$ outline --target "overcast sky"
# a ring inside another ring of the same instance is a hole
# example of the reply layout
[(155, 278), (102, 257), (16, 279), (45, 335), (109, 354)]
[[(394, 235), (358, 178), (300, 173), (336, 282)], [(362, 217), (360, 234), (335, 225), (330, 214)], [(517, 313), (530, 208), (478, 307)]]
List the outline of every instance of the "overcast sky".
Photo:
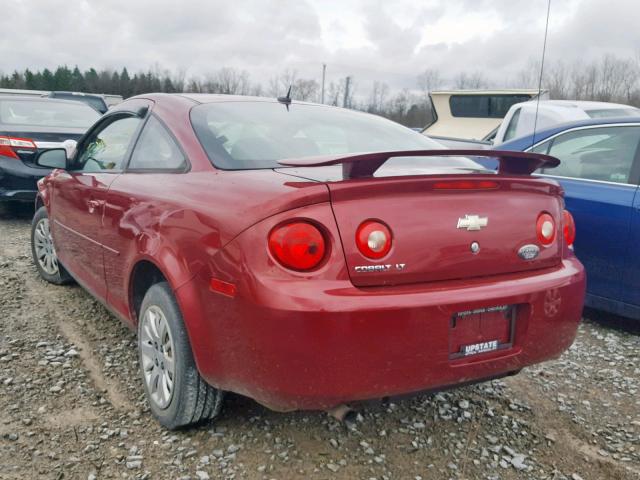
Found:
[[(546, 9), (546, 0), (199, 0), (0, 0), (5, 19), (0, 38), (0, 70), (6, 73), (15, 69), (53, 67), (60, 65), (119, 69), (125, 66), (131, 71), (146, 70), (157, 64), (164, 68), (186, 71), (187, 76), (205, 74), (224, 66), (247, 70), (254, 81), (264, 81), (286, 69), (297, 71), (299, 77), (320, 77), (322, 62), (328, 63), (328, 81), (350, 74), (362, 85), (378, 80), (386, 81), (393, 88), (415, 88), (417, 74), (427, 68), (438, 69), (444, 78), (452, 78), (462, 71), (481, 71), (496, 84), (504, 79), (506, 84), (533, 58), (538, 59), (541, 55)], [(640, 0), (552, 0), (548, 55), (551, 60), (563, 58), (570, 62), (594, 58), (607, 52), (622, 56), (640, 54)]]

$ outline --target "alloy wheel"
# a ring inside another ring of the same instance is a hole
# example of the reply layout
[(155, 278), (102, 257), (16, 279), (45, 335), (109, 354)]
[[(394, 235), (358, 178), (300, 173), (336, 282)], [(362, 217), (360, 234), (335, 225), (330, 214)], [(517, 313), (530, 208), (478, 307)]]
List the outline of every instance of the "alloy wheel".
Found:
[(175, 350), (173, 340), (167, 320), (162, 310), (156, 304), (148, 307), (142, 316), (140, 334), (140, 350), (143, 375), (151, 400), (161, 409), (167, 408), (173, 395), (175, 379)]
[(35, 230), (34, 241), (36, 256), (38, 262), (43, 271), (49, 275), (55, 275), (59, 273), (58, 261), (50, 230), (49, 220), (47, 218), (43, 218), (37, 223)]

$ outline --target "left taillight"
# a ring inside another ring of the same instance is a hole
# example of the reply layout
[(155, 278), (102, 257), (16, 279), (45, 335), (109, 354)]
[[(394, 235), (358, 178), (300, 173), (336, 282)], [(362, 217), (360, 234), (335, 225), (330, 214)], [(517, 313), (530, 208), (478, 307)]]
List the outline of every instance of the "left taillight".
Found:
[(269, 250), (275, 259), (283, 266), (296, 271), (309, 271), (319, 266), (324, 259), (327, 249), (325, 237), (318, 227), (308, 221), (296, 221), (278, 225), (271, 230), (268, 239)]
[(0, 136), (0, 155), (7, 157), (18, 159), (20, 158), (17, 153), (15, 149), (24, 149), (35, 150), (37, 147), (33, 141), (33, 140), (26, 138), (13, 137), (5, 136)]

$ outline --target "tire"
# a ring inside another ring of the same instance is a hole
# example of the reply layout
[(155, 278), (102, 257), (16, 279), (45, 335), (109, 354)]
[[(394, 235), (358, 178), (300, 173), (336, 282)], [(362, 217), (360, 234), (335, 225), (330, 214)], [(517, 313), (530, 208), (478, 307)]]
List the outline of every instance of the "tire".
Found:
[(214, 418), (219, 414), (222, 407), (224, 393), (206, 383), (199, 374), (193, 356), (188, 337), (178, 305), (168, 283), (162, 282), (153, 285), (146, 293), (141, 305), (138, 326), (138, 346), (140, 369), (146, 396), (152, 413), (163, 426), (171, 430), (200, 423)]
[(58, 260), (50, 231), (47, 209), (43, 206), (36, 211), (32, 221), (31, 232), (31, 250), (34, 263), (41, 277), (48, 282), (58, 285), (66, 284), (71, 282), (72, 278), (62, 265)]

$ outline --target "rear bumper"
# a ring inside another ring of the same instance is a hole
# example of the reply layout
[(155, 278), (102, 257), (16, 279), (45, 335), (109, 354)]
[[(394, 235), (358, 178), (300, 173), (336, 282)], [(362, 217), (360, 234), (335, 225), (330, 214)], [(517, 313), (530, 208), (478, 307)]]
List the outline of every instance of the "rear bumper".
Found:
[(0, 201), (18, 201), (33, 202), (37, 193), (37, 181), (48, 174), (52, 170), (43, 168), (29, 166), (17, 159), (0, 156)]
[[(184, 314), (198, 368), (205, 379), (220, 388), (244, 394), (276, 410), (325, 409), (345, 402), (400, 395), (498, 377), (536, 363), (557, 357), (573, 343), (582, 312), (585, 289), (585, 270), (574, 256), (552, 269), (459, 281), (380, 288), (356, 288), (345, 282), (327, 283), (300, 281), (267, 283), (252, 277), (250, 288), (239, 288), (236, 298), (228, 298), (208, 291), (206, 278), (197, 277), (177, 290), (178, 301)], [(506, 304), (518, 305), (513, 346), (509, 349), (450, 360), (449, 345), (451, 317), (457, 312)]]

